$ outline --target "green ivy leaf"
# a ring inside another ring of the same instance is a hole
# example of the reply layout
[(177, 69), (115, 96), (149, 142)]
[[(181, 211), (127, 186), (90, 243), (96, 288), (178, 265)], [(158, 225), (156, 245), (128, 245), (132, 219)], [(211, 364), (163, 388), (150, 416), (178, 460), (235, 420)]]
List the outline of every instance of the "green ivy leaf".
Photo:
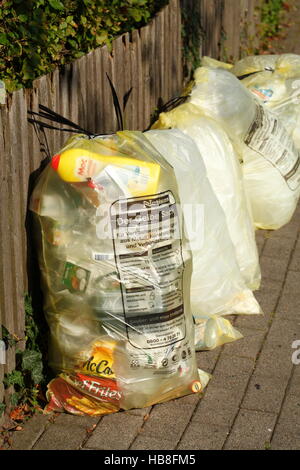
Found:
[(96, 36), (96, 41), (98, 45), (102, 44), (108, 39), (108, 35), (107, 31), (101, 31), (99, 35), (98, 33)]
[(33, 381), (35, 385), (39, 384), (44, 381), (43, 369), (43, 365), (40, 361), (40, 363), (35, 365), (31, 372), (31, 376)]
[(19, 16), (18, 14), (18, 19), (22, 22), (27, 22), (28, 20), (28, 16), (25, 14), (20, 14)]
[(24, 380), (22, 372), (17, 370), (13, 370), (13, 371), (5, 375), (4, 380), (5, 381), (3, 381), (6, 387), (8, 387), (11, 385), (19, 385), (20, 387), (24, 387)]
[(10, 398), (10, 402), (12, 406), (16, 406), (18, 405), (22, 395), (22, 392), (16, 392), (12, 394)]
[(64, 6), (60, 0), (48, 0), (50, 5), (51, 5), (51, 7), (57, 10), (63, 10), (65, 9)]
[(0, 418), (4, 412), (6, 408), (6, 404), (4, 403), (0, 403)]
[(130, 14), (136, 22), (140, 22), (143, 17), (143, 13), (140, 9), (136, 8), (130, 8), (129, 11)]
[(37, 351), (30, 350), (26, 350), (23, 352), (22, 359), (22, 369), (32, 371), (41, 363), (42, 357), (41, 353)]
[(0, 44), (3, 45), (10, 45), (10, 43), (8, 39), (8, 36), (4, 33), (0, 33)]

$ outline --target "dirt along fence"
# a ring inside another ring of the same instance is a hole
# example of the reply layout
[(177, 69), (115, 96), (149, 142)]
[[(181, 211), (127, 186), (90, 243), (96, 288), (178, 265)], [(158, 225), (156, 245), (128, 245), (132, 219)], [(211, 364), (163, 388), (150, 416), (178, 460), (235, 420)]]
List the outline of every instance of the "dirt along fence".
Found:
[[(100, 47), (61, 69), (35, 80), (32, 89), (21, 89), (8, 96), (5, 104), (0, 106), (0, 192), (1, 196), (0, 213), (0, 323), (15, 337), (24, 338), (24, 294), (28, 292), (34, 297), (34, 289), (40, 282), (33, 255), (30, 231), (28, 227), (28, 201), (34, 180), (46, 156), (41, 150), (41, 134), (35, 132), (34, 127), (27, 122), (28, 110), (38, 111), (38, 105), (43, 104), (91, 131), (97, 133), (108, 133), (117, 129), (112, 97), (106, 74), (110, 76), (121, 102), (124, 95), (132, 86), (132, 91), (125, 113), (125, 128), (144, 130), (149, 124), (151, 114), (158, 104), (159, 100), (164, 102), (180, 93), (183, 84), (182, 9), (192, 16), (198, 15), (202, 39), (198, 52), (218, 58), (225, 50), (228, 57), (238, 57), (241, 32), (245, 15), (251, 24), (255, 0), (183, 0), (171, 0), (169, 4), (146, 26), (129, 34), (125, 34), (113, 41), (111, 53), (106, 47)], [(2, 382), (5, 373), (12, 371), (15, 367), (15, 347), (7, 347), (4, 365), (0, 364), (0, 403), (8, 398), (11, 389), (5, 392)], [(46, 131), (50, 155), (54, 154), (62, 145), (68, 134), (58, 131)]]

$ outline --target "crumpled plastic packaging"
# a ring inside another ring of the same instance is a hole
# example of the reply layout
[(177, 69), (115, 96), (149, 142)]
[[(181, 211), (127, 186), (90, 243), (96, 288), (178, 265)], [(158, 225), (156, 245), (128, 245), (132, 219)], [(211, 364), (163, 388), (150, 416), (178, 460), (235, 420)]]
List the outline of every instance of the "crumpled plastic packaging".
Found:
[(244, 85), (260, 100), (280, 118), (285, 126), (288, 133), (292, 135), (297, 148), (300, 148), (300, 132), (299, 128), (300, 118), (300, 55), (292, 54), (284, 54), (280, 55), (271, 55), (249, 56), (237, 62), (230, 71), (239, 77)]
[(173, 169), (149, 143), (142, 133), (126, 131), (106, 138), (98, 137), (91, 139), (81, 136), (72, 139), (43, 171), (32, 194), (30, 208), (34, 212), (38, 252), (44, 298), (44, 308), (50, 331), (49, 363), (57, 375), (48, 386), (46, 411), (65, 411), (75, 414), (99, 415), (134, 408), (144, 407), (188, 394), (201, 392), (209, 379), (209, 375), (197, 369), (194, 345), (194, 327), (190, 306), (191, 250), (183, 232), (179, 197)]
[(247, 195), (250, 200), (255, 227), (265, 229), (277, 229), (289, 222), (297, 205), (300, 193), (300, 157), (292, 138), (286, 130), (279, 117), (260, 103), (250, 91), (229, 71), (222, 68), (202, 67), (195, 70), (195, 85), (188, 100), (199, 108), (204, 114), (216, 120), (226, 131), (232, 140), (237, 151), (243, 163), (242, 167)]
[[(229, 329), (230, 321), (223, 322), (207, 321), (213, 318), (234, 313), (255, 314), (261, 313), (260, 308), (250, 289), (246, 287), (237, 262), (234, 248), (227, 229), (226, 218), (207, 177), (204, 162), (194, 141), (177, 128), (168, 130), (152, 130), (145, 133), (146, 137), (173, 167), (178, 181), (180, 198), (185, 220), (185, 227), (187, 235), (193, 254), (193, 271), (191, 285), (191, 309), (197, 323), (201, 324), (201, 337), (197, 336), (196, 349), (211, 349), (226, 342), (232, 341), (241, 337), (240, 333), (233, 328)], [(210, 327), (206, 331), (206, 324)]]
[(259, 288), (261, 277), (255, 235), (249, 202), (246, 197), (242, 172), (236, 153), (226, 133), (217, 122), (203, 115), (196, 106), (190, 103), (185, 103), (167, 113), (161, 113), (155, 127), (160, 128), (178, 128), (193, 139), (197, 146), (205, 165), (208, 179), (226, 217), (228, 231), (235, 248), (236, 257), (242, 274), (246, 284), (252, 291)]

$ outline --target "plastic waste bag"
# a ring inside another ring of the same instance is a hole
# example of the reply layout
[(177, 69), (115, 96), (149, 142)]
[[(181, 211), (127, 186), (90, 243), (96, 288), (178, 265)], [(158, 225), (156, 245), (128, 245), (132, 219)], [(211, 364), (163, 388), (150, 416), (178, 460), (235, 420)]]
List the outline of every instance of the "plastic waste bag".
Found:
[(158, 121), (155, 125), (156, 128), (178, 128), (193, 139), (197, 146), (205, 165), (208, 178), (226, 217), (228, 231), (235, 248), (236, 257), (242, 274), (247, 286), (253, 291), (259, 288), (261, 275), (252, 217), (249, 212), (248, 202), (245, 193), (243, 177), (238, 158), (226, 133), (217, 122), (201, 114), (198, 108), (190, 103), (185, 103), (167, 113), (161, 113)]
[[(209, 322), (210, 329), (206, 331), (205, 324), (211, 318), (234, 313), (253, 314), (261, 313), (259, 306), (251, 291), (246, 286), (241, 274), (236, 260), (235, 251), (227, 229), (225, 216), (208, 180), (204, 163), (195, 143), (191, 138), (177, 129), (170, 130), (152, 130), (145, 133), (146, 137), (153, 145), (173, 167), (178, 181), (181, 204), (184, 216), (186, 234), (193, 252), (193, 271), (191, 285), (191, 309), (197, 323), (202, 324), (202, 337), (197, 337), (196, 349), (209, 349), (228, 341), (232, 341), (241, 337), (237, 330), (232, 329), (229, 336), (225, 333), (229, 332), (228, 323)], [(221, 329), (225, 324), (226, 330)]]
[(100, 415), (126, 409), (143, 407), (202, 390), (210, 377), (197, 369), (194, 347), (194, 329), (190, 306), (191, 251), (182, 231), (182, 224), (176, 180), (172, 168), (154, 149), (140, 132), (122, 132), (108, 138), (73, 138), (43, 171), (32, 195), (30, 207), (34, 213), (37, 226), (39, 259), (45, 300), (44, 307), (51, 334), (50, 365), (58, 375), (48, 386), (46, 411), (65, 411), (76, 414)]
[(272, 55), (250, 56), (238, 61), (230, 71), (240, 78), (242, 82), (251, 92), (278, 116), (280, 117), (287, 130), (293, 137), (297, 148), (300, 148), (300, 132), (299, 128), (300, 112), (300, 56), (295, 54), (284, 54), (280, 55)]
[(266, 229), (277, 229), (290, 221), (297, 204), (300, 192), (300, 158), (293, 141), (278, 117), (255, 98), (232, 73), (221, 68), (202, 67), (195, 71), (195, 85), (190, 96), (189, 101), (199, 107), (204, 114), (216, 120), (221, 124), (233, 141), (243, 163), (242, 165), (246, 191), (250, 201), (254, 220), (256, 227)]
[(207, 320), (203, 320), (199, 319), (195, 325), (195, 343), (199, 349), (214, 349), (219, 346), (232, 342), (239, 339), (243, 338), (243, 336), (237, 329), (233, 327), (229, 320), (222, 317), (212, 316)]
[(233, 64), (223, 62), (212, 58), (208, 56), (203, 56), (201, 59), (201, 66), (216, 68), (221, 68), (225, 69), (230, 70), (233, 68)]

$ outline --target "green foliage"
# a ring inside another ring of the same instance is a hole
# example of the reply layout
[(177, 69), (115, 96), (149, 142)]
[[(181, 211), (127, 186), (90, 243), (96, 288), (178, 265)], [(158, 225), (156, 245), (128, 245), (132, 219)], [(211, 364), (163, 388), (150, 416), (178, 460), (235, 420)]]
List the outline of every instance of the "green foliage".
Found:
[(183, 48), (184, 70), (184, 77), (191, 78), (195, 69), (200, 66), (200, 48), (203, 37), (203, 33), (201, 25), (200, 2), (194, 0), (191, 7), (191, 2), (186, 2), (186, 0), (181, 0), (182, 18), (182, 34)]
[[(13, 385), (14, 391), (10, 398), (10, 402), (12, 406), (23, 405), (28, 405), (32, 407), (39, 407), (38, 396), (40, 392), (40, 387), (44, 384), (46, 379), (43, 366), (42, 355), (38, 340), (39, 336), (39, 329), (35, 321), (30, 297), (26, 295), (24, 300), (25, 310), (25, 350), (16, 349), (16, 366), (14, 370), (9, 373), (5, 374), (4, 381), (4, 386), (7, 388)], [(11, 347), (23, 340), (15, 335), (11, 335), (6, 328), (2, 326), (3, 338), (7, 345)], [(5, 409), (5, 404), (0, 404), (0, 414)]]
[(53, 70), (57, 66), (65, 64), (85, 54), (92, 49), (101, 45), (110, 44), (113, 38), (121, 34), (146, 24), (154, 13), (169, 1), (166, 0), (15, 0), (0, 0), (0, 78), (4, 81), (9, 92), (25, 86), (30, 87), (34, 79)]
[(278, 33), (278, 29), (280, 21), (280, 14), (282, 10), (283, 6), (283, 0), (267, 0), (262, 3), (261, 10), (261, 21), (263, 32), (263, 36), (267, 38), (272, 37)]
[(2, 339), (6, 345), (7, 348), (15, 346), (20, 339), (15, 335), (10, 334), (7, 328), (3, 325), (1, 326), (2, 332)]
[(4, 412), (6, 407), (5, 403), (0, 403), (0, 418), (2, 416), (3, 412)]

